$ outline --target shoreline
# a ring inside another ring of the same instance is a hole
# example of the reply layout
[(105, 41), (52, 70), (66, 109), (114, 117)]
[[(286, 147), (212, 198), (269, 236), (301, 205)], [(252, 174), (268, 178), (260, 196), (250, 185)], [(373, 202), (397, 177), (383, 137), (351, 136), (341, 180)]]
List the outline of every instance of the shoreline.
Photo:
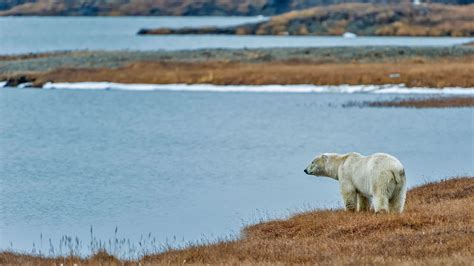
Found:
[(252, 93), (318, 93), (341, 94), (395, 94), (437, 96), (449, 95), (454, 96), (474, 96), (474, 87), (450, 87), (438, 88), (416, 87), (408, 87), (403, 84), (387, 84), (377, 85), (373, 84), (363, 85), (350, 85), (346, 84), (336, 85), (293, 84), (276, 84), (254, 85), (219, 85), (207, 83), (185, 84), (187, 83), (169, 84), (125, 83), (103, 82), (48, 82), (39, 87), (32, 87), (32, 83), (22, 83), (15, 87), (7, 86), (8, 81), (0, 81), (0, 88), (19, 89), (24, 89), (29, 88), (33, 89), (56, 90), (95, 90), (118, 91), (144, 91), (150, 92), (154, 91), (161, 92), (212, 92), (227, 93), (231, 92)]
[[(79, 82), (75, 83), (46, 83), (40, 88), (46, 90), (56, 90), (119, 91), (142, 92), (187, 92), (220, 93), (287, 93), (310, 94), (345, 94), (402, 95), (387, 101), (350, 101), (342, 105), (343, 108), (360, 107), (358, 108), (369, 107), (380, 108), (384, 107), (407, 108), (451, 108), (474, 107), (474, 88), (442, 88), (438, 89), (428, 88), (408, 88), (402, 84), (386, 85), (349, 85), (327, 86), (320, 86), (308, 84), (292, 85), (225, 85), (203, 84), (135, 84), (100, 82)], [(4, 87), (7, 89), (25, 89), (29, 88), (27, 82), (16, 87)], [(4, 85), (8, 82), (0, 82), (0, 90)]]
[(14, 265), (20, 264), (55, 265), (62, 263), (88, 265), (103, 263), (110, 265), (163, 264), (180, 264), (184, 263), (205, 264), (209, 263), (218, 264), (240, 263), (287, 264), (297, 263), (326, 264), (428, 264), (442, 265), (448, 262), (466, 265), (472, 261), (472, 241), (474, 237), (474, 228), (471, 222), (474, 214), (474, 206), (470, 203), (474, 198), (474, 177), (456, 177), (438, 182), (430, 183), (413, 188), (408, 191), (405, 211), (401, 214), (392, 214), (376, 215), (372, 213), (351, 213), (340, 209), (318, 210), (296, 214), (287, 219), (266, 221), (243, 228), (241, 237), (234, 240), (223, 240), (211, 243), (191, 244), (181, 249), (170, 248), (158, 253), (148, 253), (137, 260), (120, 260), (105, 251), (95, 252), (86, 258), (75, 256), (57, 257), (51, 258), (5, 251), (0, 252), (0, 263)]

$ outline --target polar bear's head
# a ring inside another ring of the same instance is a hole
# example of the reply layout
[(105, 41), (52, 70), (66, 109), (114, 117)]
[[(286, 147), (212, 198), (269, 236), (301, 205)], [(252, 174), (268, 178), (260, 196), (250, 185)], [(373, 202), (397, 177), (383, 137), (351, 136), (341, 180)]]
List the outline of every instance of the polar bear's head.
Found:
[(305, 173), (309, 175), (322, 176), (327, 176), (326, 166), (328, 159), (328, 155), (324, 154), (320, 154), (322, 155), (319, 155), (308, 165), (304, 171)]

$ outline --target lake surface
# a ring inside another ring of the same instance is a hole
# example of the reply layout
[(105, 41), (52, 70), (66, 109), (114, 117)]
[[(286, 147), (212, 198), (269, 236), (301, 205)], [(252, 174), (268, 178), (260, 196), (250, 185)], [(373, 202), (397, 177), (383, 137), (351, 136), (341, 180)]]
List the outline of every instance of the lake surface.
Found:
[(142, 235), (151, 234), (159, 243), (181, 244), (185, 241), (193, 241), (237, 235), (242, 225), (270, 217), (284, 217), (299, 210), (342, 206), (336, 182), (327, 178), (307, 176), (302, 171), (317, 153), (358, 151), (367, 154), (383, 151), (396, 156), (405, 164), (409, 186), (458, 175), (474, 174), (474, 117), (472, 108), (437, 109), (341, 108), (342, 104), (352, 101), (387, 99), (404, 96), (363, 94), (277, 93), (157, 92), (0, 89), (0, 249), (8, 248), (12, 242), (14, 249), (31, 250), (33, 245), (47, 254), (49, 237), (56, 246), (63, 235), (78, 236), (86, 244), (90, 239), (90, 225), (97, 237), (106, 241), (114, 236), (114, 230), (118, 226), (118, 235), (137, 243)]
[(266, 19), (261, 17), (0, 17), (0, 54), (11, 54), (65, 50), (174, 50), (210, 48), (250, 48), (273, 47), (317, 47), (340, 46), (383, 46), (387, 45), (404, 46), (448, 46), (461, 44), (474, 39), (470, 38), (430, 37), (365, 37), (351, 38), (320, 36), (243, 36), (199, 35), (140, 36), (136, 35), (140, 28), (144, 28), (200, 26), (227, 26), (260, 21)]

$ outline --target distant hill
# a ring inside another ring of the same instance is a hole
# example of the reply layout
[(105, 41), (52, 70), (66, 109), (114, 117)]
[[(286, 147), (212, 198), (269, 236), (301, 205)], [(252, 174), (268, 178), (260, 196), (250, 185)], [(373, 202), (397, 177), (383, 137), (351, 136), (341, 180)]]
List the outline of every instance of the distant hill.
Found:
[(435, 4), (427, 4), (416, 6), (410, 4), (382, 5), (354, 3), (316, 7), (299, 11), (294, 11), (272, 17), (267, 21), (223, 28), (215, 27), (173, 29), (164, 28), (139, 30), (139, 34), (224, 34), (249, 35), (341, 35), (347, 31), (359, 35), (402, 36), (474, 36), (474, 4), (462, 6)]
[[(267, 15), (267, 16), (279, 14), (294, 10), (299, 10), (311, 7), (353, 2), (354, 3), (373, 3), (388, 4), (407, 3), (407, 0), (297, 0), (0, 0), (0, 15), (41, 15), (45, 16), (50, 15), (92, 16), (103, 15), (107, 16), (130, 15), (142, 15), (146, 16), (165, 15), (177, 16), (202, 15)], [(469, 4), (474, 3), (474, 0), (421, 0), (421, 2), (425, 2), (451, 4)]]

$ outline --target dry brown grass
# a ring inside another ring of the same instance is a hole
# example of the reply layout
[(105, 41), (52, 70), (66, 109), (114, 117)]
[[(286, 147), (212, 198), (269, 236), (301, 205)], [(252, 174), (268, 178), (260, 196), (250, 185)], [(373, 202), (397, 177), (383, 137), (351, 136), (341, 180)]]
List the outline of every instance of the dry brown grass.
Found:
[(406, 211), (401, 215), (375, 215), (371, 213), (349, 213), (341, 210), (333, 211), (318, 211), (298, 215), (287, 220), (262, 223), (244, 229), (244, 237), (239, 241), (222, 243), (206, 246), (198, 246), (183, 250), (178, 250), (144, 258), (144, 261), (180, 263), (184, 261), (194, 263), (245, 262), (284, 263), (351, 264), (407, 263), (442, 264), (447, 262), (461, 264), (471, 262), (473, 257), (474, 226), (473, 222), (474, 206), (471, 202), (474, 198), (474, 178), (464, 178), (424, 186), (411, 190), (408, 195)]
[(0, 264), (5, 266), (10, 265), (52, 265), (56, 266), (60, 265), (71, 266), (76, 264), (79, 265), (120, 265), (124, 266), (133, 265), (137, 265), (137, 263), (132, 261), (122, 261), (104, 251), (100, 251), (90, 257), (86, 259), (75, 256), (64, 257), (56, 258), (49, 258), (25, 254), (21, 254), (10, 252), (4, 252), (0, 253)]
[[(240, 239), (233, 241), (224, 241), (213, 244), (191, 246), (182, 250), (172, 250), (157, 254), (143, 257), (139, 262), (143, 265), (168, 264), (273, 264), (374, 265), (384, 264), (397, 265), (471, 265), (474, 260), (474, 177), (463, 177), (421, 186), (409, 191), (405, 211), (401, 214), (392, 214), (376, 215), (372, 213), (352, 213), (341, 210), (326, 210), (309, 212), (297, 215), (286, 220), (280, 220), (261, 223), (245, 228)], [(65, 258), (47, 259), (10, 253), (1, 253), (0, 263), (4, 265), (12, 264), (35, 265), (56, 265), (65, 261), (69, 264), (76, 263), (83, 265), (116, 265), (122, 263), (104, 253), (85, 260), (74, 258)], [(138, 263), (129, 261), (124, 263)]]
[[(196, 84), (203, 83), (227, 85), (228, 84), (256, 85), (271, 84), (315, 84), (319, 85), (362, 84), (398, 84), (403, 83), (409, 87), (428, 87), (437, 88), (458, 86), (459, 87), (474, 87), (474, 57), (467, 57), (462, 59), (440, 60), (411, 59), (398, 62), (376, 63), (324, 63), (299, 61), (259, 63), (218, 62), (214, 61), (204, 62), (139, 62), (118, 68), (86, 69), (59, 69), (51, 72), (26, 74), (25, 73), (4, 75), (1, 79), (10, 79), (14, 80), (24, 76), (29, 80), (33, 80), (37, 86), (49, 81), (63, 82), (103, 81), (129, 83), (169, 84), (178, 83)], [(399, 76), (390, 77), (391, 74), (399, 74)]]
[(392, 101), (370, 102), (363, 105), (375, 107), (403, 107), (426, 108), (439, 108), (462, 107), (474, 107), (474, 97), (452, 97), (446, 98), (438, 98), (416, 99), (396, 100)]

